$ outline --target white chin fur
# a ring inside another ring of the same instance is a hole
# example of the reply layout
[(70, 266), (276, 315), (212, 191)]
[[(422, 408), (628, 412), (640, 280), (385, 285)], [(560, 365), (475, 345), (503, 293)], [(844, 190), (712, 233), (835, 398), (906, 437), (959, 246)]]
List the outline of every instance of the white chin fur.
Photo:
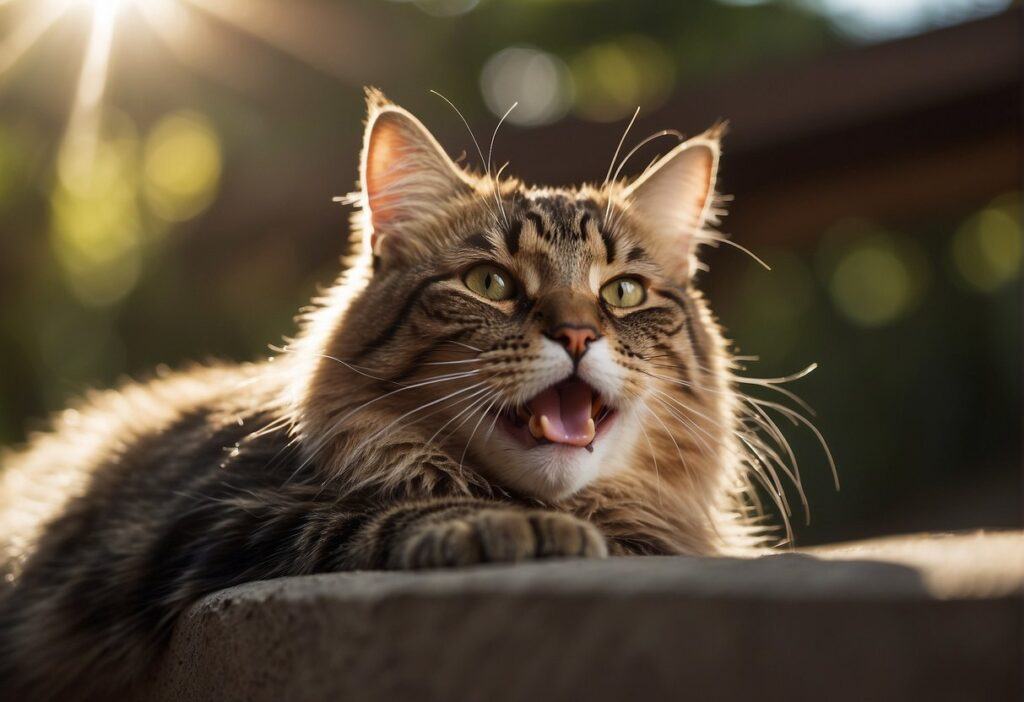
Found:
[[(491, 478), (521, 493), (547, 500), (561, 499), (579, 491), (598, 478), (615, 472), (626, 465), (635, 443), (637, 430), (635, 413), (624, 407), (621, 395), (623, 369), (612, 358), (606, 339), (593, 343), (579, 364), (578, 374), (619, 411), (612, 424), (598, 436), (593, 445), (593, 453), (581, 448), (563, 445), (545, 445), (526, 449), (497, 426), (486, 436), (474, 437), (474, 451), (481, 459)], [(544, 385), (528, 389), (531, 397), (550, 385), (571, 375), (571, 361), (566, 368), (567, 354), (559, 347), (548, 341), (552, 348), (546, 348), (542, 363), (549, 369)]]
[(567, 497), (579, 491), (598, 478), (615, 472), (624, 466), (633, 444), (633, 418), (630, 413), (622, 413), (608, 429), (594, 441), (592, 453), (582, 448), (558, 444), (542, 445), (526, 450), (515, 440), (496, 428), (488, 439), (476, 439), (476, 451), (482, 458), (486, 472), (496, 481), (521, 493), (546, 500), (554, 500)]

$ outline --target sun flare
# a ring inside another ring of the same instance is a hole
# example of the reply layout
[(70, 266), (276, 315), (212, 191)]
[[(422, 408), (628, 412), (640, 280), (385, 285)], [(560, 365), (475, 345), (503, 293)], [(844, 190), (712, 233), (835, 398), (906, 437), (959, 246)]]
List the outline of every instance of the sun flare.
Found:
[(324, 54), (302, 38), (309, 24), (337, 27), (340, 36), (350, 29), (333, 9), (319, 3), (278, 3), (266, 0), (58, 0), (0, 0), (2, 6), (11, 5), (18, 16), (7, 36), (0, 38), (0, 82), (34, 48), (52, 27), (63, 20), (90, 23), (90, 30), (78, 72), (78, 80), (61, 149), (61, 160), (81, 175), (87, 175), (102, 119), (112, 49), (117, 33), (131, 26), (132, 32), (143, 26), (178, 60), (197, 70), (236, 83), (245, 81), (245, 71), (240, 69), (241, 77), (227, 74), (237, 65), (223, 55), (215, 55), (220, 45), (211, 39), (210, 21), (257, 38), (265, 45), (299, 60), (323, 73), (348, 82), (352, 80), (347, 63)]

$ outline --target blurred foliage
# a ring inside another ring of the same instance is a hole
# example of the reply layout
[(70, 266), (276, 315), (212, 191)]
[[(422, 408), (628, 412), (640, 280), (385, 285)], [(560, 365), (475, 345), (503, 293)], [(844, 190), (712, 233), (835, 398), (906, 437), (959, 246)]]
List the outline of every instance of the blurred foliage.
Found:
[[(736, 290), (719, 288), (714, 295), (724, 323), (742, 352), (752, 352), (759, 358), (746, 364), (749, 374), (764, 377), (786, 376), (814, 361), (820, 362), (814, 374), (789, 386), (818, 411), (814, 419), (838, 459), (842, 491), (833, 491), (825, 455), (810, 431), (793, 426), (787, 433), (800, 460), (804, 485), (810, 495), (813, 528), (797, 529), (812, 540), (815, 535), (854, 537), (863, 524), (883, 516), (891, 523), (873, 525), (883, 533), (887, 527), (912, 527), (917, 522), (964, 526), (955, 500), (1019, 472), (1021, 360), (1020, 248), (1023, 238), (1019, 214), (1020, 192), (1007, 193), (960, 219), (920, 222), (902, 232), (863, 220), (839, 223), (814, 247), (760, 252), (773, 271), (766, 271), (754, 262), (743, 263)], [(963, 279), (948, 262), (967, 246), (970, 259), (979, 270), (998, 271)], [(985, 241), (995, 241), (999, 256), (973, 258)], [(1011, 491), (1004, 499), (1014, 505), (1019, 496)], [(925, 508), (942, 510), (928, 515), (919, 514)]]

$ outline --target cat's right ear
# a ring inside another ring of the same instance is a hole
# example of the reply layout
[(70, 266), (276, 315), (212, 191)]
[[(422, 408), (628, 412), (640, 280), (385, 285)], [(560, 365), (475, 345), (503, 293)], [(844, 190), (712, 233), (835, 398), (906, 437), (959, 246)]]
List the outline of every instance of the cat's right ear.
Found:
[(439, 204), (471, 190), (469, 178), (447, 155), (437, 141), (416, 117), (402, 108), (389, 102), (377, 90), (367, 90), (368, 113), (360, 171), (362, 204), (368, 213), (371, 232), (369, 243), (374, 254), (386, 260), (416, 246), (402, 239), (412, 235), (413, 227), (407, 226), (423, 213), (438, 209)]

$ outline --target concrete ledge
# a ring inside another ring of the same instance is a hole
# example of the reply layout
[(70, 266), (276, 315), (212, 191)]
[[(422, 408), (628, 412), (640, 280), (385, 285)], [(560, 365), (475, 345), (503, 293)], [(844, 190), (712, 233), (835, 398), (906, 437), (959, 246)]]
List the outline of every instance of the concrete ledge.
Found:
[(214, 594), (197, 604), (178, 625), (169, 650), (145, 698), (160, 700), (614, 700), (633, 699), (1022, 700), (1022, 629), (1024, 621), (1024, 532), (902, 537), (767, 556), (759, 559), (644, 558), (536, 563), (446, 572), (333, 574), (255, 583)]

